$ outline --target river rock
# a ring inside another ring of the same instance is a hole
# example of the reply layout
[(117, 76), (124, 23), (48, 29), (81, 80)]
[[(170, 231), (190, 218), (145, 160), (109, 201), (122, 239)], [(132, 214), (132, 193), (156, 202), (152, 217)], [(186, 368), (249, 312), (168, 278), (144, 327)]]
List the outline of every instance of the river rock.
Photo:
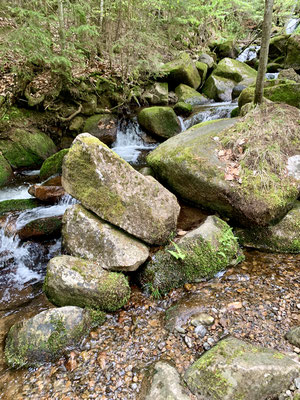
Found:
[(56, 309), (46, 310), (27, 320), (14, 324), (11, 328), (8, 334), (5, 347), (5, 355), (7, 364), (11, 367), (37, 366), (45, 362), (53, 361), (61, 356), (72, 347), (78, 344), (82, 338), (86, 335), (93, 326), (103, 323), (106, 314), (93, 312), (76, 307), (69, 306)]
[(96, 137), (100, 140), (107, 145), (111, 145), (116, 139), (117, 135), (117, 119), (115, 116), (108, 114), (97, 114), (92, 116), (87, 119), (84, 125), (83, 132), (87, 132)]
[(12, 227), (21, 239), (23, 240), (36, 237), (50, 237), (55, 236), (60, 234), (62, 223), (62, 216), (50, 216), (52, 217), (40, 218), (35, 219), (29, 222), (24, 225), (18, 226), (18, 223)]
[(203, 88), (203, 92), (206, 96), (215, 100), (226, 101), (231, 101), (232, 95), (232, 90), (238, 83), (242, 85), (248, 86), (254, 83), (256, 79), (257, 72), (246, 64), (239, 61), (229, 58), (225, 58), (221, 60), (212, 74), (207, 80)]
[(0, 215), (11, 212), (17, 211), (21, 211), (35, 208), (41, 205), (41, 204), (37, 199), (33, 199), (29, 198), (31, 199), (17, 199), (1, 201), (0, 204)]
[(243, 257), (238, 245), (237, 241), (228, 225), (216, 216), (209, 216), (200, 227), (190, 232), (180, 239), (176, 244), (172, 244), (154, 254), (151, 260), (140, 273), (139, 278), (142, 285), (148, 290), (153, 293), (158, 291), (163, 294), (167, 293), (171, 289), (182, 286), (186, 283), (196, 282), (203, 279), (208, 279), (214, 276), (216, 273), (230, 265), (234, 265), (243, 259)]
[(52, 303), (59, 306), (72, 305), (82, 307), (90, 307), (110, 312), (115, 311), (126, 304), (130, 295), (130, 289), (127, 278), (123, 274), (104, 270), (98, 263), (64, 255), (55, 257), (48, 263), (46, 276), (44, 284), (44, 290), (47, 296)]
[(180, 124), (177, 117), (175, 113), (171, 107), (165, 107), (158, 106), (146, 108), (139, 112), (138, 117), (138, 121), (142, 128), (146, 130), (148, 133), (156, 135), (162, 138), (166, 139), (175, 135), (181, 131)]
[(65, 194), (65, 192), (62, 186), (58, 186), (38, 185), (31, 185), (28, 191), (29, 193), (30, 194), (36, 198), (41, 201), (50, 203), (54, 203), (60, 200)]
[(168, 63), (164, 64), (161, 70), (162, 75), (168, 80), (170, 84), (174, 87), (178, 86), (180, 84), (184, 84), (196, 89), (200, 86), (201, 82), (200, 76), (195, 65), (187, 53), (183, 53), (180, 57)]
[(203, 85), (206, 79), (207, 74), (208, 70), (208, 65), (204, 62), (199, 61), (197, 62), (196, 63), (196, 67), (201, 78), (201, 85)]
[[(277, 80), (275, 81), (270, 81), (265, 83), (264, 91), (263, 93), (264, 97), (271, 101), (285, 103), (295, 107), (300, 108), (300, 83), (295, 83), (290, 81), (289, 80), (287, 84), (285, 80)], [(238, 102), (239, 107), (242, 108), (246, 104), (253, 101), (254, 97), (255, 89), (254, 87), (249, 87), (244, 89), (239, 97)]]
[(297, 201), (293, 209), (287, 213), (287, 215), (277, 224), (262, 228), (254, 227), (250, 229), (244, 229), (240, 228), (235, 230), (235, 233), (238, 237), (240, 242), (243, 246), (255, 248), (268, 251), (283, 253), (300, 253), (300, 201)]
[(42, 132), (38, 131), (31, 132), (20, 129), (15, 129), (14, 131), (9, 133), (9, 137), (2, 140), (0, 140), (0, 150), (5, 158), (13, 168), (28, 167), (34, 167), (42, 165), (43, 161), (56, 152), (56, 147), (52, 139)]
[(193, 112), (193, 106), (190, 104), (186, 103), (182, 101), (180, 101), (174, 105), (173, 109), (177, 115), (188, 116)]
[(0, 153), (0, 187), (6, 185), (9, 181), (13, 179), (13, 172), (11, 167), (7, 160), (5, 158), (1, 153), (1, 150)]
[(100, 264), (102, 268), (112, 271), (135, 271), (141, 264), (145, 262), (149, 255), (149, 251), (147, 246), (124, 232), (97, 217), (97, 216), (78, 204), (68, 209), (65, 213), (63, 219), (63, 228), (62, 232), (63, 240), (63, 246), (67, 253), (76, 256), (95, 261)]
[(180, 208), (177, 202), (176, 197), (151, 177), (145, 177), (136, 171), (115, 153), (93, 136), (85, 133), (78, 136), (64, 161), (62, 179), (65, 190), (80, 201), (83, 205), (105, 220), (150, 244), (161, 244), (166, 243), (170, 235), (175, 229)]
[(202, 52), (199, 56), (198, 61), (199, 62), (205, 63), (208, 67), (208, 68), (212, 68), (214, 65), (214, 61), (213, 56), (212, 58), (209, 54), (203, 53)]
[(198, 92), (194, 89), (186, 85), (182, 84), (180, 84), (180, 85), (176, 87), (175, 92), (178, 97), (179, 101), (187, 103), (193, 106), (198, 105), (202, 105), (209, 102), (209, 100), (204, 96)]
[(142, 95), (142, 99), (151, 105), (167, 105), (169, 100), (168, 99), (169, 92), (168, 89), (168, 83), (166, 82), (156, 82), (150, 87), (148, 87)]
[(46, 159), (43, 163), (40, 170), (40, 176), (42, 180), (44, 180), (56, 174), (61, 174), (62, 172), (62, 164), (64, 156), (68, 153), (68, 149), (63, 149)]
[(271, 349), (256, 346), (233, 337), (229, 337), (221, 341), (215, 346), (203, 355), (193, 364), (188, 369), (185, 374), (185, 380), (190, 390), (197, 396), (202, 396), (207, 400), (265, 400), (278, 397), (280, 393), (288, 389), (295, 377), (299, 376), (300, 368), (300, 364), (296, 362), (284, 354)]
[[(230, 119), (203, 123), (195, 126), (158, 146), (147, 158), (148, 163), (153, 169), (156, 175), (183, 198), (216, 211), (223, 215), (234, 217), (240, 224), (264, 226), (278, 221), (292, 208), (298, 196), (298, 190), (296, 182), (286, 174), (286, 159), (299, 151), (296, 146), (290, 146), (291, 141), (298, 144), (300, 135), (299, 118), (299, 110), (288, 105), (271, 103), (255, 109), (239, 120)], [(227, 153), (220, 143), (241, 143), (246, 143), (245, 134), (247, 138), (247, 154), (240, 145), (241, 162), (236, 165), (237, 178), (230, 174), (230, 167), (222, 156)], [(263, 180), (258, 177), (257, 167), (252, 164), (251, 158), (247, 156), (256, 152), (263, 157), (264, 174), (269, 170), (268, 178), (270, 186), (266, 187)], [(268, 143), (259, 139), (272, 132), (272, 139), (268, 138), (278, 146), (270, 154), (275, 163), (269, 163), (263, 155), (271, 150)], [(290, 139), (286, 141), (286, 129), (288, 123)]]
[(299, 348), (300, 348), (300, 326), (297, 326), (290, 330), (286, 335), (286, 339), (293, 345)]
[(165, 362), (160, 361), (155, 364), (153, 369), (153, 374), (150, 386), (145, 397), (142, 398), (145, 400), (188, 400), (191, 398), (186, 394), (186, 390), (182, 387), (180, 381), (180, 377), (176, 369), (169, 364)]

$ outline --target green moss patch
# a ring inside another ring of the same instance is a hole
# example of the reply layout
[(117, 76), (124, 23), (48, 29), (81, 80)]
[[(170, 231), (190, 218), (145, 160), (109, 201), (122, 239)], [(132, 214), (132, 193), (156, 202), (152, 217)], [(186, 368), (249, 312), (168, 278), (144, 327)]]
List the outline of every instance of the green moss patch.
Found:
[(46, 159), (42, 165), (41, 169), (40, 170), (40, 175), (41, 179), (46, 179), (55, 174), (61, 174), (62, 172), (62, 165), (64, 157), (68, 152), (70, 150), (66, 149), (64, 149)]

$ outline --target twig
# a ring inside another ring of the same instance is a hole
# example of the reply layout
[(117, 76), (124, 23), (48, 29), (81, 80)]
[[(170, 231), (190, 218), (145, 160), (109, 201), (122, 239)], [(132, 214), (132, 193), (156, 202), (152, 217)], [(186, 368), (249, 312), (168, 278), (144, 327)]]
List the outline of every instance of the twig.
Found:
[(57, 114), (58, 119), (59, 119), (64, 122), (67, 122), (71, 120), (82, 111), (82, 105), (83, 104), (79, 103), (79, 107), (77, 111), (76, 111), (68, 117), (64, 118), (66, 117), (62, 117), (58, 115)]

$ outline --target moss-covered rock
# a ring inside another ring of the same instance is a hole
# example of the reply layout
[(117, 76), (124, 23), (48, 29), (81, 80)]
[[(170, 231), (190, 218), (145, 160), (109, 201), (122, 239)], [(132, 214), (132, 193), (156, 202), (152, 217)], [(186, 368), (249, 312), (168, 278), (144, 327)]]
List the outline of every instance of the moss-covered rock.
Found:
[(80, 134), (75, 140), (68, 154), (64, 159), (62, 179), (62, 184), (66, 191), (81, 202), (87, 208), (105, 220), (150, 244), (162, 244), (166, 242), (171, 234), (175, 229), (179, 211), (179, 207), (176, 197), (151, 177), (145, 177), (135, 170), (125, 161), (96, 138), (88, 134)]
[(177, 103), (176, 103), (173, 109), (177, 115), (188, 116), (192, 113), (193, 109), (193, 106), (190, 104), (186, 103), (182, 101), (181, 101)]
[(80, 116), (76, 116), (76, 117), (72, 119), (70, 124), (69, 126), (69, 130), (73, 133), (78, 133), (82, 132), (82, 131), (84, 124), (84, 118)]
[(60, 234), (62, 223), (62, 216), (51, 216), (53, 217), (39, 218), (35, 219), (27, 223), (21, 225), (21, 221), (18, 222), (16, 226), (16, 232), (21, 240), (37, 237), (51, 237)]
[(294, 378), (298, 376), (300, 371), (299, 364), (286, 355), (275, 350), (256, 346), (229, 336), (221, 341), (215, 346), (203, 355), (194, 363), (189, 367), (185, 374), (185, 380), (190, 390), (197, 396), (202, 396), (208, 400), (264, 400), (278, 397), (280, 393), (288, 389)]
[(274, 61), (280, 57), (284, 58), (286, 54), (287, 50), (287, 46), (290, 35), (278, 35), (272, 38), (271, 37), (269, 48), (269, 59), (270, 61)]
[(109, 272), (103, 269), (98, 263), (69, 256), (59, 256), (54, 258), (48, 263), (46, 276), (44, 284), (44, 291), (51, 302), (56, 305), (61, 306), (71, 305), (82, 307), (90, 307), (109, 312), (115, 311), (125, 305), (129, 299), (130, 295), (130, 289), (127, 278), (123, 274), (115, 272)]
[(230, 58), (235, 59), (238, 55), (239, 50), (237, 44), (232, 40), (227, 40), (229, 41), (224, 41), (220, 42), (216, 41), (209, 44), (209, 48), (216, 54), (218, 59)]
[[(286, 176), (287, 158), (299, 153), (300, 130), (299, 119), (299, 110), (287, 105), (270, 103), (260, 108), (256, 108), (239, 121), (233, 119), (217, 121), (197, 125), (163, 143), (148, 155), (147, 161), (157, 175), (183, 198), (216, 211), (224, 215), (237, 219), (239, 223), (264, 226), (278, 221), (291, 209), (298, 196), (297, 186), (292, 177)], [(218, 157), (219, 151), (223, 152), (229, 151), (233, 158), (228, 162), (235, 162), (238, 169), (236, 179), (230, 172), (230, 167), (228, 163), (222, 156)], [(217, 136), (220, 140), (221, 146), (213, 139)]]
[(297, 347), (300, 347), (300, 326), (297, 326), (293, 328), (286, 334), (286, 339), (293, 345)]
[(293, 35), (288, 39), (287, 48), (287, 52), (286, 57), (284, 62), (285, 68), (292, 68), (298, 71), (300, 70), (300, 35)]
[(248, 86), (254, 83), (256, 78), (257, 72), (246, 64), (236, 60), (230, 58), (226, 58), (221, 60), (212, 74), (207, 80), (203, 88), (203, 92), (206, 96), (215, 100), (230, 101), (232, 96), (232, 91), (235, 86), (239, 83), (243, 85)]
[(243, 246), (281, 253), (300, 253), (300, 201), (296, 202), (294, 207), (278, 224), (262, 228), (241, 229), (236, 229), (235, 232)]
[(63, 246), (67, 253), (75, 256), (98, 262), (102, 268), (112, 271), (135, 271), (141, 264), (145, 262), (149, 255), (149, 251), (147, 246), (141, 242), (115, 227), (105, 222), (92, 213), (87, 210), (81, 205), (75, 205), (66, 211), (63, 218), (63, 228), (62, 232), (63, 242)]
[(175, 87), (182, 83), (187, 85), (195, 89), (199, 87), (201, 83), (201, 79), (196, 67), (190, 57), (187, 53), (183, 53), (179, 58), (168, 63), (163, 65), (161, 69), (162, 74), (168, 81), (173, 87)]
[(243, 259), (237, 241), (228, 225), (220, 219), (214, 216), (209, 216), (200, 227), (190, 232), (186, 235), (176, 244), (170, 245), (163, 250), (156, 252), (152, 259), (140, 273), (139, 278), (142, 285), (152, 293), (160, 293), (165, 294), (171, 289), (179, 287), (189, 282), (195, 282), (204, 278), (207, 279), (212, 277), (219, 271), (225, 268), (229, 265), (235, 264)]
[(169, 92), (168, 87), (168, 83), (166, 82), (155, 82), (152, 86), (148, 87), (142, 95), (142, 99), (146, 102), (151, 105), (167, 105), (168, 103), (168, 96)]
[(10, 165), (2, 154), (0, 152), (0, 187), (6, 185), (13, 177), (13, 173), (12, 169)]
[[(274, 102), (285, 103), (295, 107), (300, 108), (300, 83), (280, 83), (283, 81), (277, 81), (279, 82), (274, 82), (272, 86), (265, 85), (264, 91), (263, 93), (265, 98)], [(249, 87), (244, 89), (238, 99), (238, 104), (240, 108), (244, 105), (248, 103), (253, 101), (254, 97), (255, 89), (254, 87)]]
[(148, 133), (153, 134), (165, 139), (169, 138), (173, 136), (181, 131), (180, 124), (177, 118), (175, 113), (171, 107), (164, 107), (157, 106), (153, 107), (146, 108), (139, 112), (138, 117), (138, 121), (142, 128), (146, 130)]
[(201, 79), (201, 84), (203, 85), (206, 79), (207, 74), (208, 70), (208, 65), (204, 62), (199, 61), (195, 64)]
[(194, 89), (186, 85), (182, 84), (180, 84), (180, 85), (176, 87), (175, 92), (178, 97), (179, 102), (184, 102), (193, 106), (197, 105), (201, 105), (207, 103), (209, 100), (204, 96), (198, 92)]
[(5, 351), (6, 362), (11, 367), (37, 366), (45, 362), (53, 361), (61, 356), (66, 352), (79, 343), (92, 327), (102, 324), (105, 319), (105, 314), (100, 312), (96, 315), (93, 311), (86, 310), (76, 307), (62, 307), (64, 308), (46, 310), (27, 320), (14, 324), (9, 331), (6, 342)]
[(40, 176), (43, 180), (48, 178), (53, 175), (62, 173), (62, 165), (64, 156), (68, 153), (69, 149), (63, 149), (46, 159), (42, 165), (40, 171)]
[(284, 69), (279, 72), (278, 78), (279, 80), (286, 79), (291, 80), (297, 83), (300, 83), (300, 75), (296, 73), (296, 71), (292, 68), (287, 68), (289, 69)]
[(97, 114), (88, 118), (85, 123), (83, 128), (84, 132), (87, 132), (96, 137), (104, 143), (110, 145), (116, 140), (117, 132), (117, 119), (115, 116), (108, 114)]
[(210, 55), (206, 53), (202, 53), (199, 55), (198, 62), (205, 63), (208, 67), (209, 69), (213, 67), (215, 62), (213, 57)]
[(13, 200), (9, 200), (1, 201), (0, 204), (0, 215), (10, 212), (17, 211), (21, 211), (35, 208), (41, 205), (41, 204), (38, 200), (34, 199), (15, 199)]
[(36, 131), (35, 132), (31, 132), (19, 129), (17, 129), (13, 132), (11, 132), (8, 139), (0, 140), (0, 150), (5, 158), (13, 168), (26, 167), (33, 167), (40, 166), (43, 162), (45, 160), (56, 152), (56, 147), (52, 140), (44, 133)]

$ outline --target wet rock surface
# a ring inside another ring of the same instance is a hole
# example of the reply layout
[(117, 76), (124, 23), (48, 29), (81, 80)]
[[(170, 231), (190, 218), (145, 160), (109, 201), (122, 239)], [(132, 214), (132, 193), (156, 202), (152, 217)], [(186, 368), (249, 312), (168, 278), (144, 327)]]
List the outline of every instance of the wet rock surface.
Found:
[[(160, 360), (172, 362), (181, 376), (186, 370), (203, 352), (228, 334), (250, 341), (255, 344), (294, 354), (296, 360), (300, 350), (289, 343), (283, 336), (294, 326), (299, 325), (300, 319), (298, 307), (300, 282), (299, 278), (300, 256), (264, 254), (255, 251), (246, 253), (246, 260), (242, 264), (227, 271), (222, 278), (191, 285), (170, 292), (166, 298), (155, 300), (145, 296), (137, 288), (133, 288), (131, 299), (124, 309), (108, 317), (104, 325), (92, 331), (88, 339), (83, 341), (77, 349), (55, 363), (27, 371), (7, 372), (5, 382), (0, 380), (0, 398), (5, 400), (7, 395), (20, 399), (39, 399), (46, 400), (50, 398), (79, 400), (87, 398), (102, 399), (137, 399), (141, 389), (141, 383), (151, 365)], [(197, 302), (199, 310), (215, 318), (213, 325), (206, 326), (207, 332), (203, 339), (195, 332), (196, 328), (191, 323), (193, 317), (181, 325), (183, 334), (177, 331), (171, 333), (165, 329), (165, 318), (166, 310), (176, 305), (178, 301), (190, 303)], [(191, 393), (190, 399), (196, 400)]]

